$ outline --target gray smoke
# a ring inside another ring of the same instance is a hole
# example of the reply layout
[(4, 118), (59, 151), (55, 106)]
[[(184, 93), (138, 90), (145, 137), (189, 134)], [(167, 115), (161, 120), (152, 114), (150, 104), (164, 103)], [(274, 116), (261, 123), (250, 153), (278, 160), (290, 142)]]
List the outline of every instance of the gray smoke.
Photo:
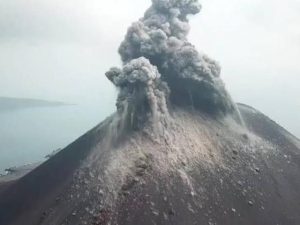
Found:
[(119, 113), (125, 113), (130, 121), (131, 127), (137, 127), (145, 121), (145, 120), (150, 118), (159, 120), (161, 116), (167, 115), (168, 112), (166, 99), (169, 92), (167, 84), (161, 81), (161, 76), (156, 66), (152, 65), (149, 60), (143, 57), (132, 60), (121, 69), (115, 67), (110, 69), (106, 74), (108, 78), (114, 85), (120, 89), (117, 101), (117, 108)]
[(136, 22), (129, 28), (125, 38), (120, 47), (119, 50), (124, 65), (123, 69), (113, 68), (105, 75), (120, 89), (117, 105), (118, 110), (122, 112), (129, 110), (131, 117), (138, 117), (141, 115), (149, 115), (163, 114), (167, 112), (167, 104), (172, 104), (180, 106), (189, 106), (207, 112), (214, 116), (224, 116), (230, 114), (238, 114), (235, 105), (228, 94), (220, 77), (220, 67), (217, 62), (205, 55), (201, 55), (192, 44), (187, 41), (187, 35), (190, 29), (188, 22), (188, 15), (193, 15), (200, 12), (201, 6), (197, 0), (152, 0), (152, 5), (145, 13), (143, 18)]

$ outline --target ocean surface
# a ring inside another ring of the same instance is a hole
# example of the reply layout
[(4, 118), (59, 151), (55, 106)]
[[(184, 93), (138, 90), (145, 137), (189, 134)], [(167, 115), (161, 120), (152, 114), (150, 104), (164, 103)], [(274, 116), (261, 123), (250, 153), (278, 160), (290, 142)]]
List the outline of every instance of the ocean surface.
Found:
[(90, 104), (84, 104), (80, 105), (72, 105), (52, 107), (29, 108), (18, 110), (3, 112), (0, 111), (0, 174), (3, 173), (6, 168), (24, 165), (45, 160), (45, 156), (55, 150), (63, 148), (94, 127), (111, 114), (114, 109), (114, 105), (110, 108), (103, 108)]

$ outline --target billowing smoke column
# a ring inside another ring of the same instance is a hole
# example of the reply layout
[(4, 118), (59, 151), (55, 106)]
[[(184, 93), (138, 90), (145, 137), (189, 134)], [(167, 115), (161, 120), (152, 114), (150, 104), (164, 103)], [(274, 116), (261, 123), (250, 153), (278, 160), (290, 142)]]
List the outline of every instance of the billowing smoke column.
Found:
[(169, 93), (168, 85), (160, 79), (161, 75), (158, 71), (157, 67), (152, 65), (149, 60), (143, 57), (133, 59), (124, 66), (122, 70), (115, 67), (110, 69), (106, 74), (108, 78), (116, 87), (120, 88), (117, 103), (117, 108), (119, 113), (123, 114), (125, 113), (130, 122), (130, 126), (138, 128), (146, 119), (160, 120), (160, 117), (168, 114), (167, 104), (166, 100)]
[(126, 36), (119, 49), (120, 54), (124, 65), (123, 69), (113, 68), (105, 74), (120, 90), (117, 103), (118, 112), (122, 112), (126, 111), (133, 121), (138, 121), (145, 119), (145, 115), (155, 117), (168, 113), (167, 105), (188, 106), (192, 106), (197, 109), (201, 110), (214, 116), (237, 115), (236, 107), (226, 90), (220, 76), (220, 67), (217, 62), (204, 55), (199, 54), (193, 45), (187, 41), (187, 35), (190, 29), (187, 16), (192, 14), (196, 14), (200, 12), (201, 6), (197, 0), (152, 0), (152, 5), (146, 12), (143, 18), (136, 22), (129, 28)]

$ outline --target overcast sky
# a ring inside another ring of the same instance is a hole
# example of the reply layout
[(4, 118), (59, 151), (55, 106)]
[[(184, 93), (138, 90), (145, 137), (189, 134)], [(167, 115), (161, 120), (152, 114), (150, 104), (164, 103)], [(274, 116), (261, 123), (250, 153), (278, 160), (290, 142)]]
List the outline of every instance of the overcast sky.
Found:
[[(0, 0), (0, 96), (26, 97), (65, 101), (74, 103), (89, 102), (95, 102), (103, 107), (114, 109), (116, 92), (114, 88), (106, 78), (104, 74), (111, 66), (120, 65), (117, 49), (125, 34), (128, 26), (142, 16), (144, 11), (150, 4), (150, 0), (4, 0)], [(191, 19), (191, 32), (188, 38), (199, 50), (219, 61), (222, 67), (222, 76), (235, 101), (242, 102), (253, 106), (263, 112), (300, 138), (300, 0), (288, 0), (284, 1), (274, 0), (201, 0), (203, 6), (202, 13)]]

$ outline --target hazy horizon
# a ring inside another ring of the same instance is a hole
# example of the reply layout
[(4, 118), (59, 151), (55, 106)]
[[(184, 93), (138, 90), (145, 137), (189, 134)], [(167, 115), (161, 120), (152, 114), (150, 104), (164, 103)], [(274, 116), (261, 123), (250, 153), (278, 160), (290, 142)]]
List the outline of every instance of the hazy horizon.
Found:
[[(31, 0), (16, 0), (6, 1), (0, 0), (0, 96), (30, 98), (73, 103), (94, 103), (105, 108), (114, 109), (116, 95), (116, 91), (112, 84), (108, 81), (104, 74), (110, 67), (121, 64), (117, 50), (130, 24), (142, 16), (146, 8), (150, 6), (150, 0), (130, 0), (126, 1), (116, 0), (104, 2), (93, 0), (64, 1), (52, 0), (35, 1)], [(226, 2), (219, 0), (201, 0), (203, 8), (199, 16), (191, 17), (191, 31), (188, 39), (201, 51), (220, 62), (222, 69), (221, 76), (235, 101), (250, 105), (261, 111), (300, 138), (300, 103), (299, 99), (300, 67), (298, 61), (300, 57), (300, 15), (300, 2), (296, 0), (288, 0), (283, 4), (277, 0), (268, 0), (263, 2), (256, 0), (231, 0)]]

